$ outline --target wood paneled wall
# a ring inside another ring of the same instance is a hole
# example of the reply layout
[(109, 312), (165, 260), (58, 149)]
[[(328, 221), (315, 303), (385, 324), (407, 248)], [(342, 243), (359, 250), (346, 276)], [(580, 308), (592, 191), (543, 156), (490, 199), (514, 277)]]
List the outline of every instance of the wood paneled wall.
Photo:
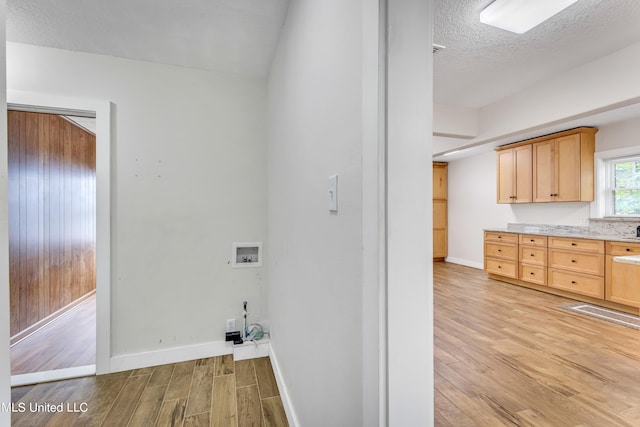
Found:
[(8, 111), (9, 186), (10, 316), (10, 330), (12, 337), (39, 322), (95, 289), (95, 136), (58, 115), (13, 111)]

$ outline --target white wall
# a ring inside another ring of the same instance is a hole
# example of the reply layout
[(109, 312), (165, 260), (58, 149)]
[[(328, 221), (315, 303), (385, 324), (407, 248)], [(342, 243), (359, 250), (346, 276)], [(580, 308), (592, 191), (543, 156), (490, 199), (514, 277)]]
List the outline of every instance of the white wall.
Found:
[[(291, 3), (286, 22), (272, 66), (269, 82), (268, 212), (269, 224), (269, 309), (271, 316), (273, 352), (279, 364), (300, 425), (309, 426), (362, 426), (362, 328), (368, 326), (362, 324), (362, 134), (361, 130), (362, 72), (361, 2), (328, 1), (295, 1)], [(328, 176), (338, 174), (338, 214), (328, 213)]]
[(114, 356), (157, 351), (224, 340), (225, 318), (240, 317), (243, 299), (249, 301), (249, 309), (258, 319), (266, 316), (264, 269), (232, 269), (229, 264), (233, 242), (262, 241), (266, 240), (266, 137), (266, 81), (117, 58), (9, 43), (7, 49), (8, 89), (108, 100), (114, 103), (113, 138), (113, 212), (116, 228), (112, 241), (115, 272), (112, 284), (112, 352)]
[(0, 139), (2, 148), (0, 152), (0, 285), (0, 344), (0, 365), (0, 425), (10, 425), (11, 411), (1, 411), (2, 406), (11, 403), (10, 378), (10, 362), (9, 337), (10, 333), (9, 320), (9, 261), (8, 240), (8, 198), (7, 191), (8, 187), (7, 174), (8, 176), (6, 117), (6, 63), (5, 46), (6, 34), (5, 30), (6, 24), (5, 14), (6, 6), (5, 0), (0, 0)]
[[(567, 225), (583, 226), (588, 225), (591, 209), (591, 203), (548, 203), (509, 205), (496, 203), (496, 152), (491, 152), (450, 162), (448, 167), (449, 179), (449, 210), (448, 214), (449, 226), (449, 261), (456, 262), (482, 268), (483, 258), (483, 228), (504, 228), (509, 222), (517, 223)], [(640, 147), (637, 136), (640, 131), (640, 117), (600, 127), (596, 137), (596, 152), (634, 146), (638, 146), (639, 153)]]

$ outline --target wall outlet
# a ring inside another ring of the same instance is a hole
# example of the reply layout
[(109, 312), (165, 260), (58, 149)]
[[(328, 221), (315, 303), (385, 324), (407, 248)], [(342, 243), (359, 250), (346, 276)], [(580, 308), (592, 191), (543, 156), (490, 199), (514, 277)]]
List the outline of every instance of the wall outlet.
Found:
[(227, 319), (226, 322), (226, 331), (224, 332), (232, 332), (236, 330), (236, 320), (234, 319)]

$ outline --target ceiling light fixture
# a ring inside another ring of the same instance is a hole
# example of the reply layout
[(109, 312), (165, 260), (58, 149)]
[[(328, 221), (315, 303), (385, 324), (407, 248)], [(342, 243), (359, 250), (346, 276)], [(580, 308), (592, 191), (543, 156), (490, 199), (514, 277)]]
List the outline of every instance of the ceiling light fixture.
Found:
[(523, 34), (578, 1), (579, 0), (495, 0), (480, 13), (480, 22), (518, 34)]

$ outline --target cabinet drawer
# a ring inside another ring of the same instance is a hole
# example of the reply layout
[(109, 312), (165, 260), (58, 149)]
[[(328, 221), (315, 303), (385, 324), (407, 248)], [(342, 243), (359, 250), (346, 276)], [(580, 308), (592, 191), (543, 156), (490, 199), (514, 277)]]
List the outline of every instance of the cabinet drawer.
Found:
[(485, 272), (512, 278), (517, 278), (517, 265), (515, 261), (508, 261), (490, 258), (485, 258)]
[(520, 280), (540, 285), (546, 285), (546, 268), (541, 266), (537, 266), (524, 264), (520, 264)]
[(551, 287), (589, 296), (600, 299), (604, 299), (604, 278), (597, 276), (587, 275), (571, 272), (553, 269), (548, 269), (548, 286)]
[(559, 268), (574, 271), (579, 273), (596, 275), (600, 276), (604, 276), (604, 255), (597, 254), (573, 252), (549, 249), (548, 266), (552, 268)]
[(521, 245), (534, 246), (547, 247), (547, 236), (533, 235), (527, 235), (523, 234), (519, 236), (519, 242)]
[(536, 247), (520, 246), (519, 249), (519, 258), (520, 262), (528, 264), (533, 264), (542, 266), (546, 266), (547, 262), (547, 248)]
[(518, 240), (518, 234), (512, 233), (490, 232), (485, 232), (485, 240), (490, 241), (517, 244)]
[(485, 245), (485, 256), (515, 261), (517, 258), (517, 246), (513, 244), (504, 244), (500, 243), (486, 242)]
[(600, 240), (578, 239), (565, 238), (553, 237), (549, 237), (548, 243), (548, 247), (551, 248), (573, 250), (604, 254), (604, 241)]
[(629, 243), (621, 242), (615, 242), (607, 241), (607, 254), (615, 256), (630, 255), (636, 255), (640, 254), (640, 244)]

